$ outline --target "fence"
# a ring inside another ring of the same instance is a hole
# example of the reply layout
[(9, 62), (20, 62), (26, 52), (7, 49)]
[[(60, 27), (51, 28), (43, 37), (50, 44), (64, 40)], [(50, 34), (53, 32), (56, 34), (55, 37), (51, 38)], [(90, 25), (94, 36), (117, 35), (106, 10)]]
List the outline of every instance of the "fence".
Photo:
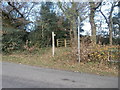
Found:
[[(108, 61), (111, 62), (120, 62), (119, 59), (120, 55), (119, 57), (120, 51), (118, 49), (114, 48), (109, 48), (108, 52), (107, 50), (108, 54)], [(116, 58), (115, 59), (115, 57), (116, 57)]]
[(64, 47), (62, 46), (66, 47), (70, 47), (71, 46), (70, 39), (57, 39), (57, 47)]
[(99, 52), (101, 55), (101, 51), (102, 52), (106, 53), (105, 52), (107, 53), (107, 61), (110, 62), (116, 63), (120, 62), (119, 58), (120, 58), (119, 54), (120, 56), (120, 51), (116, 48), (109, 48), (108, 50), (96, 51)]

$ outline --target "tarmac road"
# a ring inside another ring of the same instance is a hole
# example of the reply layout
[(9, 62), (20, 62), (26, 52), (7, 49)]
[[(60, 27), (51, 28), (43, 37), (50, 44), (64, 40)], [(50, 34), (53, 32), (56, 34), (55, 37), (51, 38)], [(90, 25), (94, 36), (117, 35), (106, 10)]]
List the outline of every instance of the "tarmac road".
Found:
[(2, 88), (118, 88), (118, 77), (111, 77), (95, 75), (92, 74), (82, 73), (73, 72), (65, 71), (50, 69), (38, 67), (25, 65), (12, 63), (4, 62), (2, 62)]

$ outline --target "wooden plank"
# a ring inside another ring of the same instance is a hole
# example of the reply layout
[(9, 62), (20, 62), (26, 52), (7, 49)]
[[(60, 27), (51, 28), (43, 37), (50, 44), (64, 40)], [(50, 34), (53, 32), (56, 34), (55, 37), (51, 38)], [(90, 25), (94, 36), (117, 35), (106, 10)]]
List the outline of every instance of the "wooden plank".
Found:
[(71, 41), (70, 39), (57, 39), (57, 47), (64, 47), (62, 46), (67, 47), (71, 46), (70, 40)]
[(60, 39), (57, 39), (57, 48), (59, 45), (58, 40)]

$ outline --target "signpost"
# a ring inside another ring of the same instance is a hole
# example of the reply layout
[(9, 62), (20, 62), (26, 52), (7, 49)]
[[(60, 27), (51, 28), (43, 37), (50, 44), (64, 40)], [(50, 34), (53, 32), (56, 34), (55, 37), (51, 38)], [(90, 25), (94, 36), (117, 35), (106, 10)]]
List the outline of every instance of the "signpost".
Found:
[(55, 46), (54, 37), (55, 35), (53, 31), (52, 33), (52, 56), (54, 57), (55, 50)]
[(78, 15), (78, 60), (80, 63), (80, 19)]

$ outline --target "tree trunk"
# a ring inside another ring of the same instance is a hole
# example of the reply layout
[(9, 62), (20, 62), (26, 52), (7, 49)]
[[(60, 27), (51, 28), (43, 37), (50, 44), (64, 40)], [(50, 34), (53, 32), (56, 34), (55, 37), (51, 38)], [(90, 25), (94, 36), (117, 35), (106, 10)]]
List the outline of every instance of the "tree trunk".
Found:
[[(120, 2), (119, 0), (118, 10), (119, 14), (118, 12), (118, 18), (120, 18)], [(119, 33), (120, 31), (120, 23), (119, 25)]]
[(113, 34), (112, 36), (113, 24), (112, 19), (111, 17), (108, 25), (110, 26), (108, 26), (109, 28), (109, 42), (111, 46), (113, 42), (112, 38)]
[(96, 26), (94, 20), (95, 15), (95, 11), (94, 6), (95, 8), (95, 3), (94, 2), (90, 2), (90, 17), (89, 15), (90, 19), (91, 29), (91, 36), (92, 34), (91, 38), (92, 42), (96, 44)]
[(76, 46), (77, 44), (77, 26), (76, 21), (78, 14), (77, 10), (76, 12), (77, 8), (77, 3), (75, 2), (73, 3), (72, 4), (72, 10), (73, 14), (72, 19), (72, 23), (73, 35), (74, 39), (73, 37), (74, 42), (73, 40), (74, 44), (72, 44)]
[(77, 27), (76, 29), (76, 23), (74, 21), (71, 23), (70, 30), (70, 34), (71, 42), (72, 46), (75, 46), (77, 43), (77, 29), (76, 31)]
[(43, 30), (44, 28), (42, 24), (42, 38), (44, 38), (44, 34)]
[(74, 41), (74, 45), (77, 45), (77, 27), (75, 19), (74, 18), (73, 27), (73, 31)]
[(72, 47), (73, 45), (73, 40), (74, 42), (73, 38), (73, 34), (72, 25), (70, 28), (70, 37), (71, 43), (70, 41), (71, 45)]
[(109, 40), (111, 46), (112, 44), (112, 27), (110, 25), (109, 30)]

